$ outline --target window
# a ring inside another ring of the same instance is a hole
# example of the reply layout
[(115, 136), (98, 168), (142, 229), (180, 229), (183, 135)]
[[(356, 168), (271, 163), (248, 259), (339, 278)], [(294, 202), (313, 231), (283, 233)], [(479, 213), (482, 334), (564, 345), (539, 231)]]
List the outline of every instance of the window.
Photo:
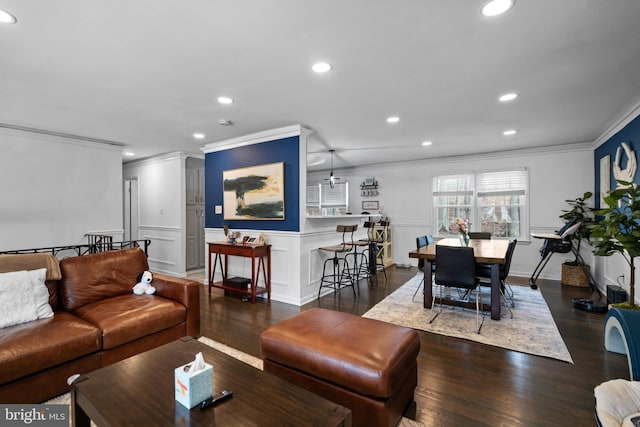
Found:
[(450, 227), (456, 218), (467, 218), (471, 223), (471, 231), (491, 232), (494, 238), (525, 238), (528, 229), (527, 214), (528, 171), (523, 169), (504, 171), (492, 171), (433, 177), (433, 196), (435, 213), (434, 217), (435, 223), (434, 228), (438, 236), (447, 236), (455, 234)]
[(307, 215), (344, 215), (348, 210), (348, 202), (349, 198), (348, 191), (348, 182), (343, 183), (335, 183), (333, 188), (327, 183), (323, 183), (307, 186), (307, 198), (306, 209)]

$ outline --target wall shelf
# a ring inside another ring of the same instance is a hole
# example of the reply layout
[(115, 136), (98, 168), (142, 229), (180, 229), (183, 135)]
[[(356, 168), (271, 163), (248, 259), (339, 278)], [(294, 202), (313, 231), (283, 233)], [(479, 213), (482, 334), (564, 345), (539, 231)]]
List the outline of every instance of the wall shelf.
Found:
[(361, 197), (373, 197), (379, 195), (378, 188), (378, 182), (372, 177), (368, 177), (360, 184), (361, 192)]

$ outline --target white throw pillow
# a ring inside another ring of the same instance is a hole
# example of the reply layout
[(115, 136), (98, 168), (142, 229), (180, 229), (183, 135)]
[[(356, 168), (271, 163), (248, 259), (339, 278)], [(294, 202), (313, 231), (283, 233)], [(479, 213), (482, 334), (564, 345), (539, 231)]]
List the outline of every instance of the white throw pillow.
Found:
[(0, 328), (54, 316), (53, 311), (49, 303), (49, 294), (45, 282), (46, 268), (35, 270), (0, 273)]

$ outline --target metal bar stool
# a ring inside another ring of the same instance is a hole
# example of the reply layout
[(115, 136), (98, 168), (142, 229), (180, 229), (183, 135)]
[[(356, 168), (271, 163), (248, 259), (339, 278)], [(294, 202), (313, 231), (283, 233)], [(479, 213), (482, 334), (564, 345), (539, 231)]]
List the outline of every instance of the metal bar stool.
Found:
[[(350, 273), (349, 265), (346, 257), (340, 257), (339, 254), (344, 253), (345, 255), (352, 250), (353, 242), (353, 234), (357, 228), (357, 225), (338, 225), (335, 232), (342, 233), (342, 243), (336, 245), (321, 247), (318, 249), (334, 254), (331, 258), (326, 259), (323, 266), (323, 272), (318, 293), (319, 298), (323, 287), (329, 287), (337, 291), (346, 286), (351, 286), (355, 296), (356, 294), (354, 282)], [(347, 235), (350, 234), (350, 242), (347, 242)], [(327, 267), (329, 267), (329, 273), (327, 273)]]
[[(375, 222), (369, 221), (365, 222), (364, 227), (368, 229), (367, 234), (367, 239), (362, 239), (361, 242), (365, 242), (369, 246), (364, 252), (367, 254), (369, 275), (375, 277), (377, 284), (377, 273), (381, 271), (384, 273), (385, 285), (387, 281), (386, 268), (384, 264), (383, 253), (384, 255), (383, 245), (387, 238), (388, 229), (390, 222), (386, 220), (382, 220), (377, 224)], [(379, 225), (381, 229), (376, 230), (376, 225)]]
[[(367, 240), (363, 240), (353, 241), (353, 235), (352, 233), (350, 244), (353, 249), (344, 256), (347, 260), (353, 259), (348, 271), (357, 288), (359, 294), (359, 280), (362, 278), (370, 278), (370, 273), (367, 249), (369, 244)], [(360, 252), (358, 252), (358, 248), (365, 248)], [(357, 230), (357, 225), (355, 225), (354, 231)]]

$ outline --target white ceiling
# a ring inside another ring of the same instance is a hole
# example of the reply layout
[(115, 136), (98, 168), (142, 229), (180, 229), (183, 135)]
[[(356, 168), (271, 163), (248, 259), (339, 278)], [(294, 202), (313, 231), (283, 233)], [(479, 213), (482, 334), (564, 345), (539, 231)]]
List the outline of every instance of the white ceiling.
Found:
[[(336, 148), (335, 167), (594, 141), (640, 101), (640, 0), (518, 0), (514, 8), (501, 17), (485, 18), (479, 13), (484, 0), (332, 0), (314, 1), (292, 0), (181, 1), (155, 0), (0, 0), (0, 7), (16, 15), (18, 24), (0, 26), (0, 125), (31, 128), (122, 143), (139, 158), (174, 151), (198, 152), (207, 143), (299, 123), (315, 132), (310, 136), (310, 156), (328, 158), (328, 148)], [(318, 60), (329, 61), (335, 69), (320, 76), (309, 69)], [(510, 91), (516, 91), (521, 96), (511, 103), (500, 103), (497, 96)], [(236, 100), (232, 105), (220, 105), (215, 99), (223, 94)], [(385, 123), (391, 114), (401, 117), (397, 125)], [(519, 133), (505, 138), (502, 131), (513, 128)], [(193, 140), (193, 132), (205, 133), (205, 140)], [(233, 126), (219, 126), (219, 119), (232, 120)], [(419, 145), (426, 140), (434, 141), (430, 148)], [(314, 169), (328, 169), (328, 161)]]

